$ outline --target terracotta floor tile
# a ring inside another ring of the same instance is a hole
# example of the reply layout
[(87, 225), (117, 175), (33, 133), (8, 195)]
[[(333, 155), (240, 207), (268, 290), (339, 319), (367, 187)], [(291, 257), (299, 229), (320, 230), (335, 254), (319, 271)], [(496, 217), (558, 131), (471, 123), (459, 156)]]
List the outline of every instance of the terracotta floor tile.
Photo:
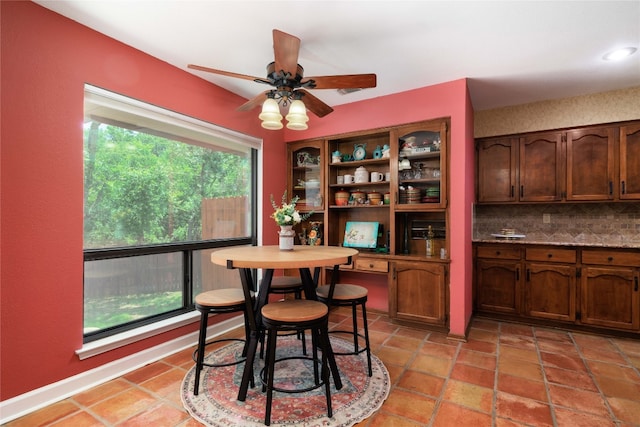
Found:
[(83, 411), (81, 412), (77, 412), (73, 414), (49, 425), (46, 427), (64, 427), (68, 426), (97, 427), (104, 426), (103, 422), (97, 419), (87, 412)]
[(395, 335), (417, 339), (423, 342), (429, 335), (431, 331), (402, 327), (396, 331)]
[(498, 331), (500, 326), (500, 322), (495, 321), (486, 319), (477, 319), (477, 318), (472, 320), (472, 328), (475, 329), (479, 329), (493, 331)]
[(428, 395), (434, 397), (439, 397), (442, 392), (445, 380), (442, 378), (411, 370), (408, 370), (403, 373), (396, 386), (407, 389), (410, 391)]
[(431, 342), (425, 342), (420, 349), (420, 353), (423, 354), (432, 356), (452, 359), (456, 355), (457, 348), (449, 345), (442, 344)]
[(545, 366), (544, 369), (547, 381), (555, 384), (597, 392), (598, 390), (591, 376), (587, 372), (567, 370), (548, 366)]
[(398, 326), (388, 322), (382, 320), (378, 320), (378, 321), (369, 322), (369, 330), (372, 331), (377, 331), (381, 332), (390, 333), (389, 334), (394, 332), (399, 328)]
[(133, 388), (101, 402), (93, 406), (91, 409), (94, 413), (108, 422), (114, 424), (128, 418), (145, 409), (156, 402), (156, 399), (148, 393), (139, 389)]
[(540, 381), (534, 381), (506, 374), (499, 374), (497, 382), (497, 390), (514, 395), (520, 396), (531, 399), (537, 400), (541, 402), (548, 403), (548, 398), (546, 388), (544, 382)]
[(541, 352), (540, 355), (542, 362), (545, 367), (547, 366), (569, 370), (576, 371), (581, 371), (586, 372), (586, 367), (582, 359), (576, 356), (560, 354)]
[(624, 339), (612, 339), (612, 343), (627, 355), (630, 356), (634, 355), (640, 357), (640, 341), (636, 340)]
[(573, 341), (569, 332), (556, 330), (547, 329), (539, 328), (534, 329), (534, 335), (538, 341), (551, 341), (572, 344), (573, 346)]
[(622, 398), (632, 400), (640, 400), (640, 383), (626, 381), (615, 378), (604, 377), (600, 377), (596, 380), (600, 389), (605, 396)]
[(55, 422), (80, 410), (80, 407), (69, 399), (66, 399), (31, 413), (7, 424), (6, 427), (27, 427), (40, 426)]
[(147, 381), (141, 383), (140, 386), (160, 396), (165, 396), (173, 390), (179, 389), (181, 385), (186, 373), (180, 369), (174, 368), (169, 371), (155, 377)]
[(576, 346), (571, 342), (565, 342), (549, 340), (538, 340), (537, 345), (538, 349), (542, 352), (560, 354), (571, 357), (580, 358), (580, 355)]
[(159, 375), (172, 369), (172, 366), (160, 361), (154, 363), (147, 365), (137, 370), (124, 375), (123, 378), (136, 384), (139, 384), (150, 379)]
[(414, 353), (410, 351), (407, 351), (392, 347), (384, 346), (379, 349), (376, 355), (385, 365), (390, 364), (388, 365), (406, 366), (409, 361), (414, 358)]
[(430, 356), (421, 354), (418, 354), (414, 360), (410, 365), (410, 368), (416, 370), (432, 374), (437, 376), (444, 377), (448, 376), (451, 370), (452, 362), (450, 359)]
[(578, 333), (574, 333), (573, 338), (576, 343), (580, 349), (584, 349), (597, 348), (603, 350), (611, 351), (615, 351), (616, 348), (612, 341), (607, 337), (592, 335), (582, 334)]
[(390, 376), (390, 382), (393, 384), (397, 383), (397, 382), (404, 372), (405, 372), (406, 368), (403, 366), (393, 365), (389, 364), (385, 364), (385, 366)]
[(498, 331), (488, 331), (480, 329), (472, 329), (469, 333), (468, 338), (474, 340), (485, 341), (492, 343), (496, 343), (498, 340)]
[(527, 378), (536, 381), (543, 381), (542, 369), (539, 364), (527, 362), (520, 359), (501, 357), (498, 362), (498, 372), (502, 374), (507, 374), (518, 377)]
[(493, 405), (493, 396), (494, 390), (491, 388), (482, 387), (469, 383), (453, 380), (448, 380), (445, 391), (443, 396), (443, 400), (454, 403), (461, 406), (486, 413), (491, 413)]
[(484, 387), (493, 388), (495, 381), (495, 371), (479, 368), (474, 366), (457, 363), (454, 367), (449, 378), (470, 383)]
[(192, 357), (193, 349), (190, 348), (179, 352), (169, 356), (163, 359), (164, 362), (170, 365), (183, 367), (187, 366), (190, 368), (194, 363)]
[(555, 413), (556, 421), (558, 426), (585, 427), (615, 427), (616, 425), (612, 420), (581, 412), (576, 412), (563, 408), (555, 408)]
[(433, 414), (435, 406), (435, 400), (421, 395), (401, 390), (395, 390), (395, 392), (389, 396), (382, 406), (381, 410), (397, 415), (399, 415), (425, 425), (429, 422)]
[(633, 401), (631, 400), (616, 398), (609, 398), (608, 401), (615, 415), (619, 420), (634, 424), (640, 425), (640, 401), (636, 400)]
[(79, 404), (88, 407), (100, 401), (131, 388), (132, 386), (129, 382), (122, 379), (122, 378), (118, 378), (80, 393), (73, 396), (73, 400)]
[(175, 425), (191, 416), (186, 412), (169, 405), (161, 403), (161, 404), (149, 408), (145, 411), (130, 418), (118, 425), (118, 427), (137, 427), (160, 426), (164, 425), (169, 426)]
[(380, 411), (373, 416), (370, 421), (366, 420), (354, 426), (358, 427), (421, 427), (425, 425), (396, 415), (391, 414), (381, 411)]
[(636, 371), (630, 367), (621, 365), (596, 361), (587, 361), (587, 364), (596, 378), (603, 376), (605, 377), (616, 378), (634, 382), (640, 382), (640, 377)]
[(461, 343), (457, 340), (453, 339), (449, 339), (447, 335), (445, 334), (435, 332), (431, 334), (427, 337), (427, 342), (431, 342), (456, 347)]
[(415, 351), (421, 346), (423, 341), (413, 338), (395, 335), (388, 339), (385, 343), (386, 346), (394, 347), (399, 348), (405, 350)]
[(551, 402), (556, 405), (577, 410), (583, 412), (587, 412), (602, 417), (608, 417), (609, 413), (604, 399), (599, 393), (556, 385), (550, 383), (549, 390)]
[(533, 400), (524, 398), (506, 393), (498, 392), (496, 400), (496, 414), (501, 417), (505, 418), (528, 425), (532, 425), (538, 427), (549, 427), (553, 426), (553, 421), (549, 405)]
[(496, 356), (492, 354), (489, 354), (481, 352), (473, 351), (466, 349), (461, 349), (456, 360), (456, 363), (466, 364), (489, 370), (495, 370), (496, 366)]
[(522, 423), (516, 422), (515, 421), (499, 417), (495, 417), (495, 427), (529, 427), (528, 423), (526, 425)]
[(475, 411), (447, 402), (443, 402), (436, 413), (435, 420), (432, 425), (434, 427), (468, 426), (492, 426), (492, 417), (488, 414)]
[(190, 418), (185, 421), (177, 425), (177, 427), (204, 427), (204, 424), (201, 423), (197, 421), (193, 418)]
[(509, 334), (506, 335), (502, 334), (499, 341), (501, 345), (509, 345), (515, 347), (522, 348), (526, 348), (531, 350), (535, 350), (536, 346), (534, 337), (528, 336)]
[(534, 349), (515, 347), (508, 345), (501, 345), (499, 350), (500, 358), (505, 357), (519, 359), (525, 361), (534, 363), (538, 363), (538, 352)]
[(495, 354), (497, 347), (496, 343), (489, 342), (485, 341), (475, 340), (470, 339), (465, 343), (461, 343), (461, 348), (466, 350), (483, 352), (484, 353)]
[(626, 362), (625, 358), (618, 351), (614, 350), (613, 351), (604, 349), (596, 348), (582, 348), (581, 351), (583, 358), (590, 360), (594, 360), (620, 364), (625, 364)]
[(513, 323), (502, 323), (500, 329), (501, 335), (508, 334), (519, 336), (525, 336), (532, 337), (534, 336), (533, 329), (531, 326), (521, 324)]

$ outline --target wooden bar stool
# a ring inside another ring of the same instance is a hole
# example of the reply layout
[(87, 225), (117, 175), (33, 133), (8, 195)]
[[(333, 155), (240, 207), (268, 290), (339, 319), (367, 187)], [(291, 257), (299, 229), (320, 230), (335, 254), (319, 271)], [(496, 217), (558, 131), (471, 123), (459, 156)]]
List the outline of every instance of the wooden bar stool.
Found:
[[(280, 301), (265, 305), (261, 311), (263, 324), (267, 334), (267, 354), (265, 360), (265, 367), (260, 376), (267, 394), (265, 416), (265, 425), (270, 425), (273, 391), (288, 393), (297, 393), (309, 391), (325, 385), (328, 418), (332, 416), (331, 398), (329, 376), (328, 355), (331, 350), (328, 332), (328, 306), (322, 302), (302, 299)], [(292, 359), (311, 360), (314, 368), (314, 385), (301, 389), (285, 389), (274, 386), (275, 367), (278, 362)], [(276, 359), (277, 336), (279, 332), (303, 332), (307, 329), (311, 329), (313, 356), (311, 357), (302, 355)], [(317, 348), (321, 350), (321, 359), (318, 359)], [(318, 374), (318, 364), (320, 364), (320, 378)]]
[[(302, 299), (302, 295), (304, 288), (301, 278), (293, 276), (274, 276), (271, 280), (271, 284), (269, 290), (269, 294), (285, 295), (289, 294), (293, 294), (295, 299)], [(304, 332), (294, 332), (302, 342), (302, 346), (303, 354), (306, 354), (306, 338)], [(263, 339), (261, 339), (260, 357), (263, 358), (264, 354)]]
[[(198, 345), (193, 354), (193, 358), (196, 363), (196, 368), (194, 388), (194, 395), (198, 395), (199, 384), (200, 380), (200, 373), (204, 366), (213, 367), (221, 367), (234, 365), (242, 363), (246, 360), (247, 345), (249, 338), (249, 329), (247, 316), (245, 299), (243, 289), (237, 288), (226, 288), (203, 292), (197, 295), (195, 299), (195, 307), (201, 314)], [(207, 321), (209, 314), (215, 314), (230, 313), (233, 312), (243, 312), (245, 320), (245, 339), (233, 338), (226, 338), (214, 340), (207, 343), (206, 338)], [(237, 341), (246, 343), (243, 348), (242, 357), (234, 361), (225, 363), (204, 363), (205, 347), (215, 343)]]
[[(323, 302), (329, 306), (350, 306), (352, 310), (352, 314), (353, 330), (333, 330), (329, 333), (338, 333), (351, 334), (353, 337), (353, 352), (341, 353), (335, 352), (336, 355), (356, 355), (366, 351), (368, 366), (368, 375), (372, 377), (372, 371), (370, 345), (366, 312), (366, 305), (368, 294), (368, 290), (361, 286), (350, 284), (335, 283), (335, 284), (319, 286), (316, 290), (316, 294), (319, 301)], [(362, 310), (364, 336), (358, 332), (357, 309), (358, 304)], [(365, 346), (361, 348), (359, 344), (359, 338), (364, 338)]]

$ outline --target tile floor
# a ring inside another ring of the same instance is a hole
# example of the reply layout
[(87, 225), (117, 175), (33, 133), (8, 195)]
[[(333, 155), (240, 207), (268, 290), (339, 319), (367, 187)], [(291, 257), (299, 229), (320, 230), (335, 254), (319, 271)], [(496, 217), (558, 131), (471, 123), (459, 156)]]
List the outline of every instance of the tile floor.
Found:
[[(513, 427), (518, 426), (625, 427), (640, 426), (640, 341), (601, 337), (578, 333), (479, 319), (473, 321), (468, 342), (464, 343), (447, 340), (444, 334), (399, 326), (391, 323), (384, 314), (369, 313), (371, 339), (374, 352), (388, 367), (393, 386), (389, 396), (380, 410), (356, 427), (391, 426), (472, 426)], [(199, 426), (182, 407), (178, 391), (186, 371), (192, 367), (191, 350), (185, 350), (104, 384), (11, 422), (7, 426)], [(334, 311), (331, 315), (332, 327), (349, 320), (344, 311)]]

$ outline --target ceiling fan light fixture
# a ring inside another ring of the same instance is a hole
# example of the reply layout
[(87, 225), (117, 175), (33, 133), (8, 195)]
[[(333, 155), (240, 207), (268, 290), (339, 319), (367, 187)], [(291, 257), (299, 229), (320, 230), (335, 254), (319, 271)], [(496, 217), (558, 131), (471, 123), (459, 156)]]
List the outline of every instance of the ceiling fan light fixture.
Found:
[(287, 128), (293, 130), (304, 130), (308, 129), (308, 125), (306, 123), (309, 119), (306, 113), (306, 108), (303, 102), (299, 99), (294, 101), (290, 104), (289, 111), (286, 117), (287, 122)]
[(260, 113), (259, 117), (262, 122), (261, 126), (266, 129), (273, 130), (277, 130), (282, 128), (283, 126), (281, 122), (282, 117), (278, 103), (274, 98), (267, 98), (263, 104), (262, 108), (262, 112)]

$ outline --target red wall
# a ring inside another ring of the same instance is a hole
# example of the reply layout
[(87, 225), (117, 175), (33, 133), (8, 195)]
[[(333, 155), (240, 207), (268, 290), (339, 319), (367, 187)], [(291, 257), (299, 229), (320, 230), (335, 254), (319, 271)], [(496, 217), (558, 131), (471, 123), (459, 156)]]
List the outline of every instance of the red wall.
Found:
[(0, 228), (0, 361), (0, 399), (5, 400), (170, 340), (195, 330), (194, 324), (82, 361), (74, 353), (82, 344), (83, 283), (82, 242), (83, 174), (82, 144), (83, 84), (88, 83), (264, 139), (262, 205), (265, 214), (263, 244), (274, 244), (277, 240), (275, 223), (267, 218), (270, 212), (269, 194), (280, 195), (286, 186), (285, 163), (286, 146), (283, 141), (397, 124), (445, 116), (452, 118), (451, 169), (452, 176), (451, 291), (451, 325), (453, 334), (463, 334), (471, 312), (470, 203), (472, 198), (473, 154), (471, 111), (464, 80), (336, 107), (334, 113), (322, 119), (312, 118), (307, 132), (263, 132), (256, 114), (237, 113), (233, 107), (244, 103), (244, 99), (32, 3), (2, 1), (0, 5), (2, 62), (1, 75)]

